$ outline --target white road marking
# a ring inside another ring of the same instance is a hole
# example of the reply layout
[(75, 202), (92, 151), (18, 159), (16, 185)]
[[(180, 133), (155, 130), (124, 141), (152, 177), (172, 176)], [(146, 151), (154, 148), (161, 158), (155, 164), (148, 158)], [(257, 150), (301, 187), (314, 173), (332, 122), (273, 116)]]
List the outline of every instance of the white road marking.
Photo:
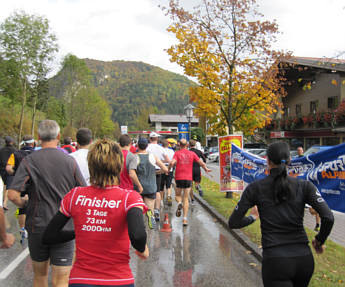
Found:
[(2, 280), (6, 279), (9, 274), (15, 269), (16, 269), (19, 264), (29, 255), (29, 250), (30, 249), (26, 248), (8, 265), (2, 272), (1, 270), (0, 276), (0, 280)]

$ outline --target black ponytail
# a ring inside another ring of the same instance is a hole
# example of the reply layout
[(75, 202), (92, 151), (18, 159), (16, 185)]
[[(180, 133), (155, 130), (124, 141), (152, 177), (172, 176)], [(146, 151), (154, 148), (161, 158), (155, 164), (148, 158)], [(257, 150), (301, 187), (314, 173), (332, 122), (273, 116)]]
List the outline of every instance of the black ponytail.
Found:
[(274, 200), (276, 204), (278, 204), (290, 200), (294, 198), (294, 194), (291, 188), (287, 179), (287, 170), (286, 166), (290, 163), (290, 152), (288, 144), (284, 142), (277, 142), (272, 144), (268, 147), (267, 154), (269, 160), (277, 166), (278, 172), (274, 174)]

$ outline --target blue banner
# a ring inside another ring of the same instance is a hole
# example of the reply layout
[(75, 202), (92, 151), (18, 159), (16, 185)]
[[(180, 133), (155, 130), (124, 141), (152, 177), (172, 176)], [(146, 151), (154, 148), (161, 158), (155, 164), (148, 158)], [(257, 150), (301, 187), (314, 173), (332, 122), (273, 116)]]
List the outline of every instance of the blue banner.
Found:
[(185, 140), (189, 141), (189, 124), (187, 123), (178, 123), (178, 128), (179, 140), (183, 139), (187, 139)]
[[(340, 144), (330, 149), (309, 155), (305, 157), (293, 158), (288, 168), (289, 175), (311, 181), (317, 188), (331, 209), (345, 213), (345, 144)], [(259, 179), (264, 178), (268, 173), (266, 160), (246, 152), (235, 145), (232, 144), (231, 171), (232, 178), (236, 180), (242, 180), (247, 184)]]

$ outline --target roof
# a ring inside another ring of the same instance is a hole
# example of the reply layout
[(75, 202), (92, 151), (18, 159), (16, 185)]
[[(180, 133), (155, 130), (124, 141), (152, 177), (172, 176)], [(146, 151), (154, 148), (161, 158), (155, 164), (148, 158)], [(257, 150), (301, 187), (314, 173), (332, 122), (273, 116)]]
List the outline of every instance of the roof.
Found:
[[(176, 115), (169, 114), (167, 115), (150, 114), (149, 117), (149, 123), (159, 122), (172, 123), (187, 123), (188, 121), (187, 116), (182, 114)], [(191, 123), (199, 123), (199, 119), (197, 117), (193, 117), (191, 121)]]
[(301, 57), (290, 57), (281, 61), (282, 62), (298, 65), (300, 65), (318, 68), (330, 70), (334, 71), (338, 71), (345, 72), (345, 60), (341, 59), (325, 58), (302, 57)]

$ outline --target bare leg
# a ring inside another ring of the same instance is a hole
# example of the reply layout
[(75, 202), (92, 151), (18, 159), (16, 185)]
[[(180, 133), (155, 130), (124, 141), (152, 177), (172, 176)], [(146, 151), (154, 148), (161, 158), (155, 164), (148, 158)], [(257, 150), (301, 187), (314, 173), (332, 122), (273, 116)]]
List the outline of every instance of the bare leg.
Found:
[(156, 193), (155, 205), (155, 209), (160, 210), (161, 202), (161, 193), (159, 192)]
[(175, 199), (177, 203), (182, 203), (182, 198), (181, 196), (182, 190), (181, 188), (177, 188), (176, 186), (175, 191)]
[(183, 214), (184, 218), (186, 218), (188, 214), (189, 206), (189, 194), (191, 190), (191, 188), (185, 188), (187, 189), (183, 189)]
[(52, 265), (52, 286), (55, 287), (68, 287), (68, 285), (69, 277), (72, 266), (60, 266)]
[(153, 213), (154, 211), (154, 209), (155, 199), (151, 199), (151, 198), (144, 197), (144, 202), (150, 211), (151, 210)]
[(167, 189), (167, 196), (170, 197), (171, 197), (171, 187)]
[(25, 226), (25, 222), (26, 216), (25, 214), (21, 214), (19, 215), (18, 216), (18, 223), (20, 228), (24, 228)]
[(34, 261), (32, 260), (33, 269), (34, 275), (33, 286), (36, 287), (48, 287), (48, 277), (49, 259), (48, 261), (40, 262)]
[(7, 186), (4, 185), (3, 194), (3, 205), (4, 209), (8, 210), (7, 209), (8, 195), (8, 193)]
[(320, 225), (320, 217), (318, 213), (314, 216), (316, 216), (316, 224)]

